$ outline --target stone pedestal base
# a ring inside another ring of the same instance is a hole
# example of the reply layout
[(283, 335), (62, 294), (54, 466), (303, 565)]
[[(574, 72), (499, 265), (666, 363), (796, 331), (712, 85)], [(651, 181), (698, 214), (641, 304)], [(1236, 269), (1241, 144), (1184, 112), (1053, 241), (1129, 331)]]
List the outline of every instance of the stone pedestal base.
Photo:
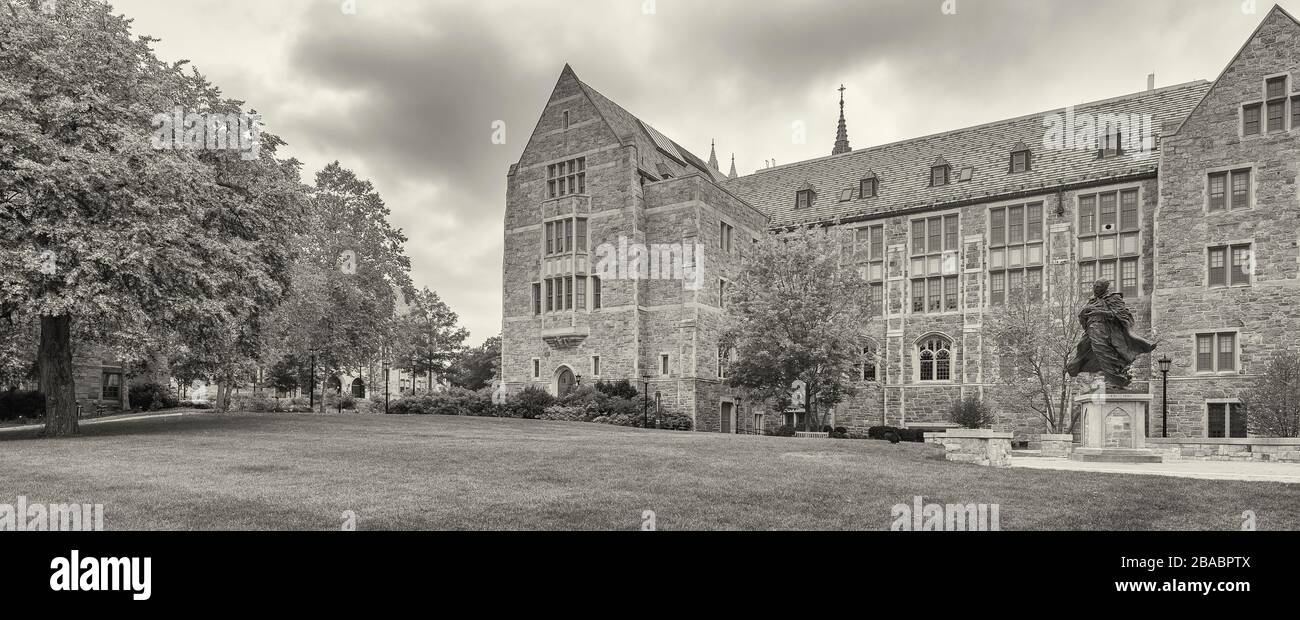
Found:
[(1069, 456), (1073, 449), (1073, 435), (1069, 434), (1041, 434), (1039, 437), (1040, 449), (1040, 456), (1045, 457), (1049, 457), (1064, 458)]
[(1082, 446), (1070, 454), (1071, 460), (1102, 462), (1157, 463), (1163, 460), (1160, 451), (1146, 448), (1146, 422), (1152, 397), (1148, 394), (1096, 393), (1076, 397), (1074, 401), (1082, 407)]

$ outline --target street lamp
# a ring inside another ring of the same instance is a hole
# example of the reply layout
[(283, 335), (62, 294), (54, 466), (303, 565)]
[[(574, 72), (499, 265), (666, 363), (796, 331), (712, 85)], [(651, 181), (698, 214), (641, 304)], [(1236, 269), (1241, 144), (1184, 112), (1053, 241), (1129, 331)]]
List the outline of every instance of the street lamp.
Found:
[(1166, 354), (1158, 361), (1163, 378), (1162, 413), (1162, 437), (1167, 437), (1167, 408), (1168, 386), (1168, 375), (1172, 361)]
[(385, 356), (383, 363), (384, 390), (385, 402), (384, 413), (388, 415), (389, 399), (389, 362), (387, 357)]

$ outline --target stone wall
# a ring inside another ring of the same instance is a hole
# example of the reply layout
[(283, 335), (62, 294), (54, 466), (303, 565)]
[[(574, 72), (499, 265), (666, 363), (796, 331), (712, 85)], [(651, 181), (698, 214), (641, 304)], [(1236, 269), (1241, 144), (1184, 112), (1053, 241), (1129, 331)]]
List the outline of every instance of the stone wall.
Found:
[(1179, 460), (1233, 461), (1264, 461), (1300, 463), (1300, 439), (1292, 438), (1202, 439), (1192, 438), (1147, 438), (1148, 448), (1157, 450), (1164, 456), (1166, 461)]

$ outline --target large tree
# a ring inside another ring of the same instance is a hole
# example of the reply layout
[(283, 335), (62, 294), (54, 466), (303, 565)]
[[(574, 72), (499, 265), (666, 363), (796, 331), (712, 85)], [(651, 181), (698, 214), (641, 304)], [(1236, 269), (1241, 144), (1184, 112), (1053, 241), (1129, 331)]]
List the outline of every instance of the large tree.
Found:
[(440, 297), (437, 293), (425, 287), (415, 294), (408, 313), (397, 324), (394, 349), (395, 367), (426, 377), (431, 390), (437, 379), (447, 372), (453, 359), (463, 348), (469, 331), (458, 325), (458, 316)]
[(741, 270), (726, 299), (727, 311), (721, 345), (728, 353), (727, 382), (783, 411), (788, 404), (792, 384), (799, 379), (807, 385), (808, 397), (805, 429), (819, 428), (821, 411), (855, 392), (851, 376), (861, 360), (864, 317), (869, 316), (869, 286), (844, 250), (845, 238), (834, 229), (800, 228), (768, 237), (745, 247)]
[(262, 133), (260, 152), (193, 148), (158, 148), (155, 117), (178, 108), (200, 114), (244, 114), (242, 102), (222, 98), (218, 90), (182, 63), (165, 64), (155, 56), (148, 37), (133, 37), (129, 21), (95, 0), (61, 0), (54, 11), (43, 11), (37, 2), (0, 4), (0, 190), (0, 291), (0, 316), (29, 316), (40, 323), (39, 382), (47, 400), (46, 434), (63, 436), (77, 431), (71, 342), (74, 333), (129, 349), (139, 347), (128, 335), (171, 329), (196, 348), (210, 351), (209, 362), (225, 368), (255, 347), (261, 317), (283, 297), (286, 285), (289, 220), (301, 195), (296, 162), (275, 160), (276, 137)]
[(473, 390), (477, 390), (491, 385), (493, 380), (498, 377), (501, 359), (501, 336), (493, 336), (479, 346), (465, 349), (454, 357), (447, 379), (451, 385)]

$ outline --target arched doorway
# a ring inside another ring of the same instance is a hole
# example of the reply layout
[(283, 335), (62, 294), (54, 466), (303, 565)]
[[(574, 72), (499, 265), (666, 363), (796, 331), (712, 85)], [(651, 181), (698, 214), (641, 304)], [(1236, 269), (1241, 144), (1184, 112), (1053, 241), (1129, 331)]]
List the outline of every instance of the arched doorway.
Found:
[(327, 379), (326, 384), (326, 389), (338, 393), (341, 391), (341, 383), (340, 379), (336, 376), (332, 376)]
[(556, 381), (556, 395), (562, 397), (567, 395), (574, 391), (576, 387), (576, 379), (574, 374), (570, 368), (566, 366), (562, 366), (557, 370)]
[(364, 381), (360, 378), (355, 378), (351, 385), (351, 390), (353, 398), (365, 398), (366, 394)]

